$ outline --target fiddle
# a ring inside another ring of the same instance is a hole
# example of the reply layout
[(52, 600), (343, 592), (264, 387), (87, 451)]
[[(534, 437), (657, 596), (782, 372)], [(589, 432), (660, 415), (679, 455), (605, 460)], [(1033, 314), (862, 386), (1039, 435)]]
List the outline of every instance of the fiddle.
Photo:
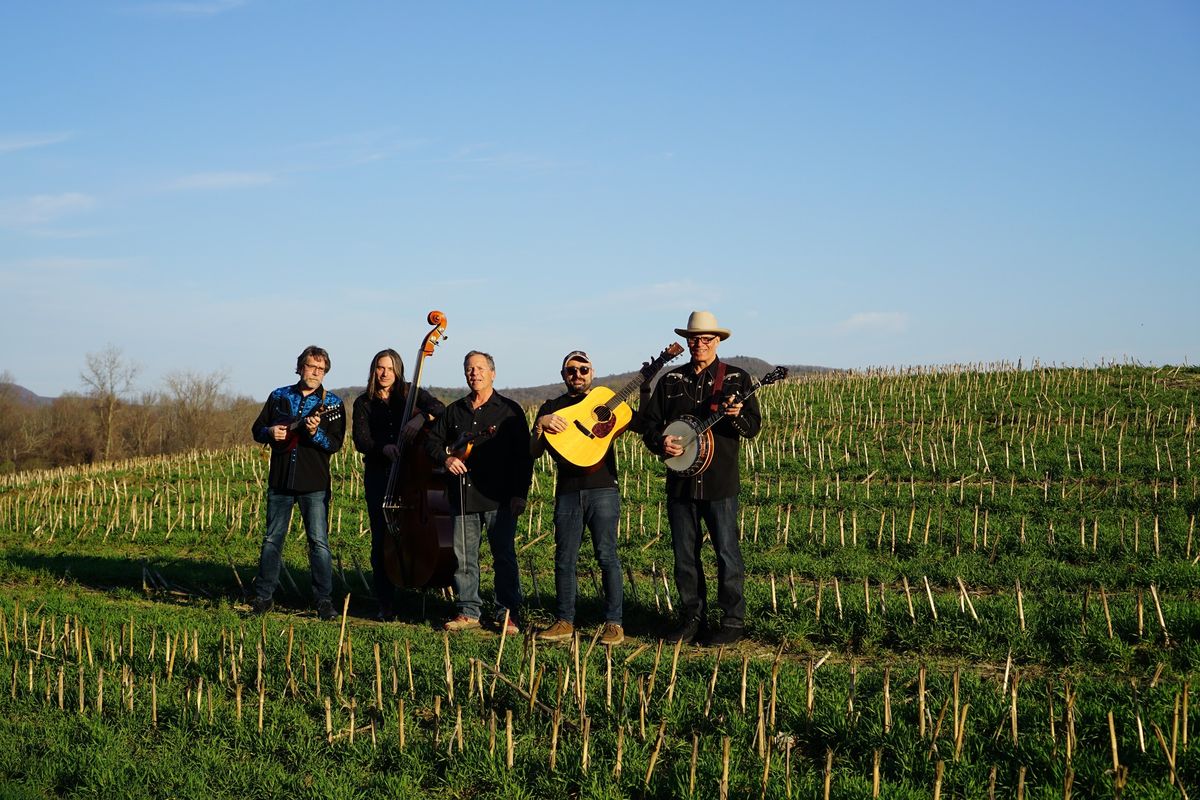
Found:
[(495, 434), (497, 430), (496, 425), (490, 425), (485, 430), (477, 432), (465, 432), (461, 435), (450, 445), (445, 448), (447, 455), (455, 457), (465, 462), (475, 446)]

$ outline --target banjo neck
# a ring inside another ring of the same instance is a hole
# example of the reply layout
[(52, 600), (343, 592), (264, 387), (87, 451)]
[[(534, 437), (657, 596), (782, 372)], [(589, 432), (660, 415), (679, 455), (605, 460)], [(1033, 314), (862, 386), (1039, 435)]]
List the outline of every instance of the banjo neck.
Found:
[[(744, 395), (735, 392), (728, 396), (727, 401), (739, 402), (743, 402), (757, 392), (760, 388), (774, 383), (786, 377), (787, 369), (783, 367), (776, 367), (761, 380), (749, 389)], [(710, 429), (720, 421), (726, 415), (720, 410), (713, 413), (698, 424), (697, 433), (701, 434)]]

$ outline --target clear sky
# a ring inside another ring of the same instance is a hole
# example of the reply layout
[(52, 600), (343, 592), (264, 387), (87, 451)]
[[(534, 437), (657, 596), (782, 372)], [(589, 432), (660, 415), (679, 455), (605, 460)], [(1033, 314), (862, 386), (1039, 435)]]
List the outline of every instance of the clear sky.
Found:
[(585, 348), (603, 373), (631, 370), (670, 343), (692, 309), (710, 309), (733, 334), (720, 353), (840, 367), (1016, 360), (1087, 364), (1113, 359), (1159, 364), (1200, 360), (1200, 2), (1129, 2), (390, 2), (291, 0), (48, 0), (0, 5), (0, 371), (41, 395), (80, 390), (85, 354), (114, 345), (143, 367), (138, 387), (155, 390), (169, 371), (226, 372), (229, 392), (258, 397), (291, 380), (295, 354), (312, 342), (331, 350), (330, 386), (365, 383), (372, 353), (391, 345), (411, 363), (433, 307), (448, 315), (448, 340), (427, 363), (424, 384), (461, 385), (461, 356), (473, 347), (496, 356), (499, 387), (553, 382), (565, 351)]

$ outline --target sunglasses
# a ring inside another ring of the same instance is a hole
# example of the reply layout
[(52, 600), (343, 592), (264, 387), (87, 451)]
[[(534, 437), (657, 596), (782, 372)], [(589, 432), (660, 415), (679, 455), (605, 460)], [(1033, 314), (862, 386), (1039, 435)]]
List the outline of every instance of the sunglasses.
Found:
[(591, 366), (569, 366), (562, 368), (565, 375), (578, 375), (585, 376), (591, 373)]
[(719, 337), (714, 335), (705, 335), (701, 336), (691, 336), (687, 338), (688, 345), (709, 345), (716, 341)]

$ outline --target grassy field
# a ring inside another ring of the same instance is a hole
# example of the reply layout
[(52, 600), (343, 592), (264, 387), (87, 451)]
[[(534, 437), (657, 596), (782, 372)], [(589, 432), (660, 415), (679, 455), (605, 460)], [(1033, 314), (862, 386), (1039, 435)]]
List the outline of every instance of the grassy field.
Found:
[[(0, 786), (6, 796), (145, 797), (365, 797), (379, 794), (442, 797), (989, 797), (1181, 797), (1200, 791), (1193, 688), (1200, 677), (1200, 544), (1195, 535), (1200, 457), (1196, 441), (1200, 370), (1189, 368), (1014, 369), (994, 366), (816, 376), (763, 389), (764, 433), (743, 449), (742, 525), (751, 639), (726, 650), (663, 646), (656, 638), (671, 616), (670, 552), (659, 464), (630, 436), (618, 441), (624, 507), (619, 543), (626, 570), (627, 643), (610, 653), (591, 639), (601, 615), (597, 570), (588, 552), (581, 563), (580, 641), (557, 647), (485, 633), (446, 637), (436, 627), (450, 607), (440, 593), (406, 594), (398, 624), (370, 622), (369, 542), (356, 455), (336, 456), (331, 534), (338, 604), (350, 598), (343, 623), (319, 623), (312, 614), (303, 533), (295, 521), (277, 613), (250, 619), (241, 598), (254, 573), (263, 524), (264, 453), (251, 447), (0, 478), (1, 584)], [(552, 465), (543, 458), (517, 544), (531, 624), (552, 621)]]

